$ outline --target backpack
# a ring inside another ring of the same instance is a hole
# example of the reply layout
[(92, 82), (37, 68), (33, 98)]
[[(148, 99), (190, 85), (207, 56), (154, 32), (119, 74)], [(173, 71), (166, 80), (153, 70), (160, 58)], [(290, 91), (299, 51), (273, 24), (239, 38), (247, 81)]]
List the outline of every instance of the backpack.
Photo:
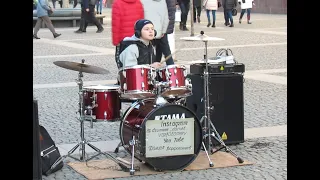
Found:
[(47, 131), (43, 126), (39, 125), (40, 135), (40, 150), (41, 160), (42, 170), (42, 174), (47, 176), (63, 168), (63, 164), (64, 166), (61, 155), (59, 151), (51, 137)]

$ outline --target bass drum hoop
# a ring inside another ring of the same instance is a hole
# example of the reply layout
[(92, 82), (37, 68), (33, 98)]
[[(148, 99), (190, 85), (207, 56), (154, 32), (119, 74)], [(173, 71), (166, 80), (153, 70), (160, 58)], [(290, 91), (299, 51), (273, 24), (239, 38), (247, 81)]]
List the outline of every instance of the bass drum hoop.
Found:
[[(191, 164), (196, 158), (200, 152), (201, 151), (203, 135), (200, 122), (197, 117), (196, 114), (187, 107), (181, 105), (175, 104), (165, 104), (167, 105), (171, 105), (180, 106), (184, 108), (190, 112), (194, 117), (195, 119), (195, 123), (197, 123), (198, 124), (200, 137), (199, 138), (199, 146), (195, 148), (194, 153), (194, 154), (185, 155), (181, 155), (179, 156), (191, 157), (189, 161), (183, 165), (180, 166), (180, 168), (166, 169), (155, 167), (148, 163), (148, 160), (151, 159), (165, 158), (170, 159), (173, 157), (177, 157), (175, 156), (160, 157), (152, 158), (147, 158), (141, 159), (135, 155), (134, 157), (139, 160), (143, 161), (158, 171), (171, 170), (182, 170)], [(123, 118), (121, 119), (120, 126), (120, 138), (122, 146), (126, 146), (123, 138), (124, 137), (122, 133), (124, 122), (125, 120), (134, 108), (139, 104), (145, 102), (143, 101), (151, 100), (155, 100), (155, 98), (149, 98), (143, 100), (137, 101), (132, 104), (123, 115)], [(142, 127), (145, 127), (146, 120), (150, 115), (163, 106), (159, 106), (150, 111), (146, 116), (146, 117), (141, 124)], [(131, 155), (132, 155), (132, 153), (130, 150), (129, 152), (127, 148), (123, 148)], [(141, 129), (139, 133), (140, 135), (141, 131)], [(197, 144), (193, 145), (196, 146), (196, 145)]]

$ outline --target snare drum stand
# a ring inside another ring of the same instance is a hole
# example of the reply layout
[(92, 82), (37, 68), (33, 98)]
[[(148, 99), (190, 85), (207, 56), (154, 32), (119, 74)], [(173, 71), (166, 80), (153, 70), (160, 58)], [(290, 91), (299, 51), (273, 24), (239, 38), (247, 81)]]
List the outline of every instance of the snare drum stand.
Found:
[[(84, 116), (84, 112), (83, 95), (82, 97), (83, 91), (83, 82), (81, 78), (83, 77), (83, 74), (81, 68), (80, 68), (78, 76), (78, 79), (76, 79), (77, 83), (79, 87), (79, 93), (78, 91), (79, 97), (79, 108), (78, 113), (79, 111), (80, 117), (77, 119), (80, 120), (80, 126), (81, 130), (80, 131), (80, 135), (81, 139), (79, 143), (72, 148), (68, 153), (67, 155), (63, 156), (63, 159), (67, 158), (65, 157), (70, 157), (78, 161), (86, 162), (101, 154), (102, 154), (108, 157), (112, 160), (116, 162), (123, 170), (127, 171), (128, 168), (115, 158), (111, 155), (107, 153), (104, 153), (99, 149), (90, 143), (86, 141), (85, 137), (84, 136), (84, 122), (85, 118)], [(85, 145), (87, 145), (97, 152), (99, 152), (97, 154), (88, 159), (85, 152)], [(79, 159), (71, 155), (79, 146), (79, 151), (81, 151), (81, 154)], [(82, 63), (84, 63), (84, 59), (83, 58)]]
[[(202, 144), (208, 158), (210, 167), (213, 167), (213, 164), (208, 154), (208, 151), (212, 154), (224, 148), (226, 152), (230, 152), (234, 157), (236, 157), (239, 163), (243, 163), (243, 160), (228, 147), (227, 147), (222, 139), (211, 121), (210, 116), (210, 112), (215, 107), (210, 107), (209, 98), (209, 83), (208, 62), (207, 45), (208, 41), (204, 39), (205, 47), (205, 53), (204, 57), (206, 66), (204, 72), (203, 79), (204, 77), (204, 99), (203, 97), (204, 103), (204, 114), (200, 121), (200, 123), (205, 122), (204, 124), (203, 131), (207, 134), (204, 134)], [(219, 142), (222, 147), (217, 150), (213, 151), (211, 139), (210, 137), (212, 137), (217, 141)], [(208, 144), (203, 143), (207, 137), (209, 137), (207, 142), (206, 143)], [(205, 34), (203, 33), (205, 32), (201, 31), (201, 35)], [(206, 145), (207, 145), (208, 149), (207, 151)]]

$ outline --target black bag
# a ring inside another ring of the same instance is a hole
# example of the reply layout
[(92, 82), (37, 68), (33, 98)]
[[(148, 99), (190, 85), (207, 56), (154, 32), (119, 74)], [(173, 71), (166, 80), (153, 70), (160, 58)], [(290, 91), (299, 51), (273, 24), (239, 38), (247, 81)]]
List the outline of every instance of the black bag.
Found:
[(235, 9), (232, 9), (232, 16), (237, 16), (237, 9), (233, 8)]
[(39, 125), (40, 129), (40, 150), (42, 169), (42, 174), (47, 176), (63, 168), (63, 164), (64, 166), (61, 155), (59, 151), (51, 137), (47, 131), (43, 126)]

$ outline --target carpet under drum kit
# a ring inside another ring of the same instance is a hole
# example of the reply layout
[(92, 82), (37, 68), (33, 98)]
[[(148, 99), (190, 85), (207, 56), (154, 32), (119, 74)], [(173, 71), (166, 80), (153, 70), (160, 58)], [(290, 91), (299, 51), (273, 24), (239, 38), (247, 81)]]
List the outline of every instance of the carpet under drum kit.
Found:
[[(54, 64), (60, 67), (71, 70), (78, 71), (78, 77), (76, 80), (78, 87), (79, 100), (78, 119), (80, 123), (80, 142), (69, 151), (61, 160), (70, 157), (79, 161), (86, 162), (99, 155), (105, 155), (120, 166), (123, 171), (129, 172), (132, 176), (137, 169), (134, 165), (135, 159), (145, 163), (158, 171), (173, 170), (181, 170), (186, 167), (194, 161), (201, 150), (205, 151), (210, 167), (215, 166), (210, 158), (209, 153), (213, 154), (219, 150), (224, 149), (235, 157), (240, 164), (244, 161), (226, 145), (220, 136), (210, 118), (210, 113), (214, 107), (210, 106), (209, 100), (208, 71), (208, 64), (207, 47), (208, 41), (224, 40), (223, 39), (206, 36), (203, 31), (197, 36), (180, 38), (189, 41), (203, 41), (205, 44), (205, 53), (203, 61), (206, 65), (203, 72), (204, 80), (204, 114), (202, 118), (198, 119), (194, 112), (185, 106), (185, 99), (192, 94), (192, 82), (187, 76), (187, 71), (185, 65), (170, 65), (156, 69), (147, 64), (128, 67), (125, 66), (118, 71), (118, 77), (119, 85), (110, 84), (104, 85), (83, 86), (83, 73), (102, 74), (108, 74), (109, 70), (87, 64), (83, 59), (81, 63), (64, 61), (55, 61)], [(84, 122), (90, 122), (93, 129), (93, 123), (102, 122), (113, 122), (120, 121), (120, 142), (115, 151), (117, 154), (119, 147), (123, 147), (131, 156), (130, 166), (107, 152), (103, 152), (85, 139), (84, 132)], [(128, 100), (132, 102), (131, 106), (122, 114), (121, 111), (121, 101)], [(86, 144), (98, 153), (89, 157), (85, 150)], [(214, 150), (213, 139), (218, 142), (221, 148)], [(79, 147), (80, 158), (77, 158), (72, 155)], [(166, 58), (162, 63), (169, 59)]]

